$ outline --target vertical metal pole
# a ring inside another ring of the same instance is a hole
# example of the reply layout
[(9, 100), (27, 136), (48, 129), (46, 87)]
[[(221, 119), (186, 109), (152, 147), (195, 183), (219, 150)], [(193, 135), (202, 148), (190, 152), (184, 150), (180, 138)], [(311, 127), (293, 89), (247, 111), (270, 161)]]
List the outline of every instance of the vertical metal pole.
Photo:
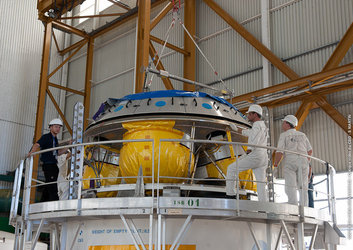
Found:
[(325, 163), (326, 168), (327, 184), (327, 197), (328, 203), (329, 213), (332, 219), (333, 216), (332, 211), (332, 202), (330, 194), (330, 186), (331, 186), (330, 182), (331, 180), (330, 175), (330, 171), (328, 162)]
[(50, 234), (50, 250), (56, 250), (56, 240), (57, 242), (56, 236), (55, 229), (54, 225), (51, 225)]
[(162, 250), (165, 250), (166, 238), (166, 219), (164, 215), (162, 218)]
[[(193, 141), (190, 145), (189, 162), (188, 166), (188, 170), (187, 177), (189, 178), (191, 173), (192, 157), (194, 149), (194, 143)], [(193, 139), (195, 139), (195, 123), (194, 121), (191, 129), (191, 134), (190, 138)]]
[[(69, 199), (74, 199), (79, 198), (79, 207), (80, 205), (82, 175), (83, 167), (84, 147), (80, 146), (72, 147), (72, 157), (70, 169), (69, 195)], [(81, 102), (76, 103), (74, 108), (73, 127), (73, 137), (72, 137), (74, 144), (78, 144), (82, 143), (83, 139), (83, 128), (84, 120), (83, 122), (84, 112), (84, 107)], [(77, 211), (80, 212), (80, 209)]]
[(336, 201), (335, 197), (334, 182), (334, 178), (335, 172), (334, 168), (330, 165), (329, 164), (330, 174), (330, 194), (332, 210), (331, 215), (332, 213), (332, 220), (335, 225), (336, 225), (337, 221), (336, 216)]
[(29, 160), (29, 166), (26, 166), (25, 185), (25, 191), (23, 207), (24, 207), (24, 213), (21, 214), (24, 216), (24, 220), (28, 220), (29, 207), (30, 201), (31, 189), (31, 185), (33, 166), (33, 156), (31, 156)]
[[(29, 220), (27, 220), (26, 225), (25, 235), (25, 239), (26, 243), (30, 243), (32, 240), (32, 234), (33, 222)], [(27, 247), (26, 244), (25, 247)]]
[(297, 178), (299, 182), (299, 201), (300, 199), (299, 206), (299, 214), (302, 220), (303, 220), (304, 216), (304, 209), (305, 203), (304, 198), (305, 196), (304, 191), (305, 193), (305, 188), (303, 186), (303, 176), (302, 172), (303, 170), (302, 166), (299, 166), (299, 171), (297, 173)]
[[(261, 0), (261, 23), (262, 37), (262, 41), (263, 45), (267, 47), (269, 49), (271, 48), (270, 39), (270, 1), (268, 0)], [(270, 86), (271, 78), (271, 65), (269, 61), (264, 57), (262, 57), (263, 59), (263, 88), (269, 87)]]
[[(155, 177), (154, 179), (155, 171), (155, 142), (154, 140), (150, 143), (152, 143), (152, 199), (151, 210), (149, 218), (149, 249), (152, 249), (153, 245), (153, 223), (154, 205), (154, 201), (155, 183)], [(158, 161), (158, 167), (159, 165), (159, 159)], [(157, 195), (158, 193), (158, 188), (157, 190)]]
[(236, 157), (237, 155), (236, 162), (236, 178), (235, 176), (236, 181), (237, 195), (236, 193), (237, 207), (237, 213), (238, 217), (240, 213), (239, 196), (239, 170), (238, 163), (239, 159), (238, 154), (238, 148), (237, 146), (235, 147), (236, 153)]
[(157, 239), (157, 249), (160, 250), (161, 250), (161, 225), (162, 215), (160, 214), (158, 214), (158, 225), (157, 234), (158, 232)]
[(302, 222), (300, 223), (298, 223), (297, 228), (298, 245), (298, 249), (303, 250), (307, 249), (306, 248), (304, 238), (304, 223)]

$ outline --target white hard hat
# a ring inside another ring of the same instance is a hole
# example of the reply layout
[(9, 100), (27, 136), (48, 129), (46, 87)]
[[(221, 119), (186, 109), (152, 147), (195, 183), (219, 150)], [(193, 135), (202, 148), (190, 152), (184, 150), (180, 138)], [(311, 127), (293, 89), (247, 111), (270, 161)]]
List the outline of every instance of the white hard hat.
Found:
[(58, 125), (63, 126), (63, 123), (60, 119), (56, 118), (52, 120), (51, 120), (49, 124), (49, 128), (51, 125)]
[(298, 125), (298, 119), (293, 115), (287, 115), (287, 117), (286, 115), (282, 121), (285, 121), (291, 124), (295, 127)]
[(260, 115), (261, 117), (262, 115), (262, 111), (263, 111), (261, 106), (256, 104), (252, 104), (254, 105), (251, 105), (246, 113), (253, 112), (254, 112)]

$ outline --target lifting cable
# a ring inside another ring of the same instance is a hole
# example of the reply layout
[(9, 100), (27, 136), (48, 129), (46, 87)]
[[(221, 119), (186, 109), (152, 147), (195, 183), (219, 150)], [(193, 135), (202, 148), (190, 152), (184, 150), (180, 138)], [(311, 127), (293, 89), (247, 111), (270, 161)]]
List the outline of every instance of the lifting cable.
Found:
[[(162, 48), (160, 53), (157, 52), (159, 51), (156, 51), (156, 53), (153, 57), (151, 62), (148, 64), (151, 65), (154, 61), (157, 56), (158, 56), (158, 59), (155, 65), (156, 69), (160, 61), (165, 48), (170, 35), (170, 32), (172, 28), (173, 28), (175, 24), (175, 20), (174, 15), (171, 23), (168, 29), (164, 41), (165, 39), (165, 41)], [(146, 83), (144, 89), (147, 90), (149, 89), (151, 85), (153, 80), (154, 74), (152, 74), (150, 79), (147, 84)], [(173, 12), (174, 14), (174, 10), (173, 8)], [(157, 55), (159, 54), (159, 56)]]
[[(215, 75), (218, 79), (218, 80), (223, 86), (227, 91), (231, 98), (234, 96), (233, 91), (230, 90), (226, 85), (212, 64), (208, 59), (196, 42), (185, 26), (182, 20), (181, 20), (179, 11), (181, 7), (181, 5), (180, 0), (178, 0), (179, 4), (179, 6), (177, 7), (174, 0), (172, 0), (173, 6), (173, 15), (172, 22), (168, 29), (166, 34), (166, 38), (164, 43), (159, 57), (156, 64), (156, 68), (162, 56), (164, 50), (168, 41), (171, 29), (172, 28), (174, 27), (175, 21), (177, 19), (184, 30), (196, 47), (207, 63), (212, 70)], [(152, 75), (149, 81), (145, 86), (145, 90), (148, 90), (152, 83), (153, 77), (155, 75)], [(158, 52), (156, 54), (152, 59), (152, 63), (155, 59), (155, 56), (157, 56)]]

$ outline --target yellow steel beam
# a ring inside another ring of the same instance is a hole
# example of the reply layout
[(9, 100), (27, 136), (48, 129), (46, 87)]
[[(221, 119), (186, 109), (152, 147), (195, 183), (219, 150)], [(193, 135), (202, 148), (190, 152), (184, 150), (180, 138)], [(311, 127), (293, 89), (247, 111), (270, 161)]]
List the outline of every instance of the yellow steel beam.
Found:
[(243, 101), (252, 101), (258, 97), (268, 94), (277, 92), (278, 91), (282, 91), (290, 88), (302, 86), (307, 86), (309, 81), (315, 82), (327, 77), (336, 75), (348, 72), (353, 70), (353, 63), (351, 63), (333, 69), (322, 72), (320, 72), (313, 74), (294, 80), (275, 85), (267, 88), (262, 89), (248, 93), (235, 97), (231, 99), (231, 103), (235, 103)]
[(352, 45), (353, 43), (353, 23), (352, 23), (341, 40), (337, 46), (329, 59), (323, 69), (323, 71), (337, 67), (344, 57)]
[(111, 13), (109, 14), (104, 14), (94, 15), (78, 16), (66, 17), (62, 17), (58, 18), (58, 20), (75, 19), (88, 18), (92, 18), (107, 17), (116, 16), (120, 16), (126, 13)]
[(92, 72), (93, 64), (94, 44), (94, 38), (90, 37), (88, 42), (87, 51), (86, 65), (85, 84), (85, 88), (84, 93), (85, 91), (84, 100), (84, 128), (86, 129), (88, 125), (89, 119), (90, 108), (91, 88)]
[[(189, 55), (191, 54), (184, 49), (182, 49), (172, 44), (168, 43), (166, 43), (166, 47), (167, 47), (176, 51), (185, 55)], [(150, 35), (150, 40), (151, 40), (162, 45), (164, 45), (165, 41), (162, 40), (154, 36)]]
[(312, 93), (310, 94), (308, 93), (304, 93), (294, 96), (287, 97), (278, 99), (277, 100), (264, 103), (261, 105), (267, 106), (273, 108), (279, 106), (285, 105), (287, 104), (305, 100), (306, 99), (312, 97), (312, 95), (311, 94), (315, 94), (321, 96), (340, 91), (347, 90), (345, 89), (353, 88), (353, 80), (347, 80), (347, 81), (335, 84), (334, 86), (327, 87), (323, 87), (319, 89), (310, 91)]
[(318, 100), (316, 102), (319, 107), (329, 116), (347, 133), (348, 133), (348, 120), (338, 111), (330, 104), (328, 103), (326, 99), (320, 96), (317, 96)]
[(310, 111), (312, 106), (313, 106), (313, 102), (309, 101), (303, 101), (296, 113), (295, 116), (296, 116), (298, 120), (298, 124), (296, 128), (298, 130), (299, 130), (304, 122), (304, 121), (308, 115)]
[(54, 97), (49, 89), (46, 90), (46, 91), (53, 104), (63, 121), (66, 127), (71, 135), (72, 137), (72, 129), (69, 124), (65, 117), (63, 112), (61, 110)]
[[(118, 19), (114, 20), (98, 31), (91, 35), (95, 38), (100, 36), (112, 30), (129, 21), (135, 19), (138, 15), (138, 13), (134, 13), (120, 20)], [(166, 1), (167, 0), (157, 0), (152, 4), (152, 8)]]
[(71, 26), (66, 24), (59, 21), (53, 20), (52, 23), (53, 23), (53, 27), (64, 32), (71, 34), (75, 34), (77, 35), (85, 38), (88, 37), (88, 34), (85, 32)]
[(84, 43), (83, 43), (70, 55), (55, 69), (48, 75), (48, 79), (52, 77), (60, 68), (74, 56), (87, 42), (87, 41), (86, 39)]
[[(162, 63), (159, 59), (159, 57), (156, 50), (155, 49), (151, 41), (150, 40), (149, 47), (149, 51), (150, 57), (154, 59), (153, 62), (158, 70), (165, 70), (165, 69)], [(163, 77), (161, 78), (167, 90), (171, 90), (174, 89), (174, 88), (169, 78)], [(158, 64), (157, 66), (157, 62), (159, 60)]]
[(79, 41), (64, 49), (60, 51), (59, 52), (61, 56), (62, 56), (76, 48), (80, 46), (81, 45), (83, 44), (81, 43), (87, 43), (87, 39), (85, 38), (83, 38), (83, 39)]
[(138, 15), (137, 39), (136, 61), (135, 72), (136, 76), (135, 89), (135, 93), (143, 92), (145, 73), (144, 69), (148, 67), (149, 51), (150, 27), (150, 16), (151, 2), (149, 1), (139, 0)]
[(52, 30), (52, 34), (55, 44), (56, 47), (58, 52), (60, 52), (60, 49), (56, 38), (54, 30)]
[(257, 50), (276, 67), (285, 75), (291, 80), (297, 79), (299, 76), (288, 66), (279, 58), (275, 55), (265, 46), (259, 41), (249, 32), (230, 15), (225, 11), (217, 4), (212, 0), (202, 0), (213, 10), (226, 22), (237, 32), (248, 42)]
[[(183, 73), (184, 78), (194, 81), (196, 80), (196, 48), (193, 42), (184, 30), (184, 49), (189, 53), (188, 55), (184, 54)], [(184, 24), (186, 28), (190, 34), (194, 39), (196, 31), (196, 0), (189, 0), (184, 2), (185, 3), (184, 10)], [(184, 82), (183, 87), (184, 91), (195, 91), (195, 85), (190, 84)]]
[(160, 21), (169, 11), (173, 9), (173, 5), (170, 1), (157, 15), (151, 22), (150, 27), (151, 32), (152, 30)]
[(60, 89), (70, 92), (80, 95), (84, 96), (85, 95), (84, 92), (83, 92), (73, 89), (66, 87), (56, 84), (49, 82), (48, 81), (48, 86), (54, 87)]

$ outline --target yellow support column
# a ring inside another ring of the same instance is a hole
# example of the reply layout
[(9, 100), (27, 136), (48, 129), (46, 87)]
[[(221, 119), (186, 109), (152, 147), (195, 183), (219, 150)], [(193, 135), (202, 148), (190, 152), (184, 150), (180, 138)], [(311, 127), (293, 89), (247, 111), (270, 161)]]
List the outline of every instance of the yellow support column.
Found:
[[(184, 55), (184, 63), (183, 72), (184, 78), (194, 81), (196, 80), (196, 48), (193, 42), (184, 30), (184, 49), (191, 54), (187, 55)], [(185, 1), (184, 14), (184, 23), (186, 28), (194, 39), (196, 28), (196, 0), (189, 0)], [(195, 86), (184, 82), (183, 89), (187, 91), (195, 91)]]
[(150, 25), (150, 17), (151, 1), (139, 0), (138, 5), (138, 18), (137, 37), (136, 58), (135, 75), (136, 73), (135, 82), (135, 93), (143, 92), (143, 87), (145, 75), (144, 69), (148, 66), (149, 52)]
[(85, 92), (84, 99), (84, 129), (86, 129), (88, 125), (88, 122), (90, 110), (90, 105), (91, 89), (92, 71), (93, 63), (94, 43), (94, 38), (90, 37), (88, 42), (87, 51), (86, 67), (85, 82), (85, 89), (84, 94)]
[[(45, 24), (45, 29), (43, 45), (42, 59), (40, 79), (38, 94), (37, 110), (36, 115), (36, 119), (33, 144), (34, 143), (39, 140), (42, 134), (45, 106), (46, 92), (48, 85), (49, 64), (50, 56), (51, 41), (52, 29), (52, 24), (53, 23), (49, 22)], [(38, 171), (38, 167), (39, 157), (35, 155), (33, 165), (33, 179), (37, 179)], [(35, 197), (35, 192), (31, 192), (31, 202), (33, 202)]]

